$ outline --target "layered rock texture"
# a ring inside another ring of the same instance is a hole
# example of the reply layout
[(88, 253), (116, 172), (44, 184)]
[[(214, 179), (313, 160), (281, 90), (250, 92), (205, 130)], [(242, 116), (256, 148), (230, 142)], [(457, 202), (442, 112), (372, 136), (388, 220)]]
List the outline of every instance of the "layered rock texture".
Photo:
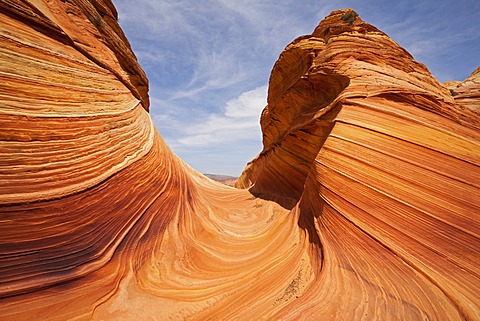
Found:
[(171, 152), (155, 129), (148, 114), (148, 82), (117, 22), (116, 10), (109, 0), (6, 1), (0, 3), (0, 320), (267, 320), (480, 320), (479, 213), (480, 158), (478, 70), (464, 82), (443, 85), (383, 32), (362, 21), (353, 10), (333, 11), (310, 35), (298, 38), (282, 52), (271, 74), (268, 102), (261, 119), (264, 149), (238, 179), (236, 189), (217, 183), (194, 171)]
[[(478, 67), (466, 80), (462, 82), (458, 81), (453, 81), (445, 83), (455, 100), (460, 106), (465, 107), (477, 112), (477, 116), (480, 111), (480, 67)], [(476, 125), (478, 126), (478, 122)]]

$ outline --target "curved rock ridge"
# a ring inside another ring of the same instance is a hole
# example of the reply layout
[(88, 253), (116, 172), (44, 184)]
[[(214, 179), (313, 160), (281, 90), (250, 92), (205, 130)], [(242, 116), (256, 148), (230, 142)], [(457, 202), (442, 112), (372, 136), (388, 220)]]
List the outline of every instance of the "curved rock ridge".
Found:
[(385, 34), (361, 20), (351, 8), (332, 12), (309, 36), (298, 38), (283, 51), (272, 71), (267, 105), (261, 119), (264, 149), (248, 166), (237, 182), (238, 190), (216, 182), (196, 172), (171, 152), (154, 127), (148, 113), (148, 82), (117, 22), (116, 10), (110, 0), (5, 1), (0, 4), (0, 104), (0, 320), (347, 320), (479, 320), (479, 202), (480, 168), (476, 73), (450, 91)]
[[(478, 67), (467, 79), (462, 82), (458, 81), (451, 81), (444, 84), (449, 88), (452, 95), (457, 103), (461, 106), (465, 107), (477, 113), (476, 119), (478, 120), (478, 114), (480, 114), (480, 67)], [(476, 125), (478, 126), (478, 122)]]
[(480, 160), (478, 114), (477, 72), (456, 87), (460, 95), (454, 100), (446, 88), (432, 77), (425, 66), (419, 63), (385, 34), (362, 21), (352, 9), (333, 12), (319, 24), (312, 35), (300, 37), (291, 43), (280, 56), (271, 74), (268, 102), (261, 119), (264, 149), (247, 167), (237, 182), (238, 187), (249, 188), (254, 195), (266, 195), (299, 213), (299, 225), (308, 231), (311, 242), (319, 245), (322, 255), (319, 261), (321, 271), (307, 292), (298, 302), (298, 309), (285, 308), (276, 316), (289, 319), (314, 319), (320, 315), (333, 319), (388, 319), (395, 318), (412, 320), (479, 319), (479, 301), (477, 294), (480, 284), (478, 262), (480, 204), (477, 198), (480, 179)]
[[(128, 88), (129, 94), (142, 101), (143, 106), (147, 111), (149, 106), (148, 89), (148, 81), (144, 72), (139, 65), (123, 32), (117, 22), (117, 11), (110, 0), (44, 1), (23, 1), (7, 0), (0, 4), (2, 19), (2, 59), (17, 61), (22, 70), (16, 70), (16, 79), (10, 80), (14, 83), (21, 81), (22, 76), (32, 77), (30, 86), (23, 89), (29, 93), (35, 92), (38, 96), (17, 96), (18, 99), (28, 98), (32, 100), (45, 99), (51, 100), (50, 108), (57, 102), (61, 106), (78, 108), (75, 104), (86, 104), (84, 112), (95, 107), (101, 107), (102, 102), (116, 102), (110, 93), (118, 87), (102, 77), (114, 78)], [(68, 92), (77, 94), (77, 100), (71, 99), (64, 97)], [(42, 80), (47, 81), (48, 93), (42, 90)], [(7, 74), (1, 74), (5, 77), (11, 76), (8, 66), (2, 66)], [(117, 109), (109, 103), (105, 108), (112, 112)], [(67, 108), (61, 108), (61, 115), (68, 114)], [(92, 93), (92, 89), (99, 89), (98, 96)], [(102, 97), (102, 89), (109, 91)], [(34, 115), (41, 116), (42, 112)], [(87, 107), (94, 102), (93, 106)]]
[[(424, 113), (432, 118), (431, 127), (439, 126), (444, 129), (450, 131), (449, 125), (445, 125), (443, 121), (445, 117), (461, 125), (457, 130), (468, 138), (478, 138), (474, 130), (478, 128), (478, 114), (473, 110), (463, 110), (460, 105), (456, 104), (447, 90), (429, 72), (425, 66), (415, 61), (412, 56), (382, 32), (361, 20), (353, 10), (334, 12), (319, 24), (312, 35), (299, 37), (286, 47), (276, 63), (271, 74), (267, 105), (262, 114), (261, 120), (264, 149), (247, 167), (241, 178), (237, 182), (237, 187), (246, 188), (253, 185), (251, 190), (260, 194), (264, 193), (281, 196), (295, 196), (292, 202), (284, 202), (295, 204), (300, 196), (306, 178), (314, 159), (337, 119), (337, 115), (347, 101), (354, 99), (367, 103), (371, 101), (379, 110), (384, 101), (394, 106), (388, 109), (389, 113), (401, 113), (400, 108), (418, 111), (420, 120)], [(287, 170), (297, 173), (291, 176), (282, 175)], [(365, 108), (359, 111), (366, 114), (369, 110)], [(271, 162), (276, 165), (264, 169)], [(449, 154), (450, 150), (441, 150)], [(438, 114), (440, 118), (430, 113)], [(375, 104), (376, 100), (382, 104)]]
[(0, 138), (2, 142), (0, 182), (0, 204), (26, 202), (59, 197), (78, 192), (95, 185), (144, 156), (152, 146), (154, 130), (150, 118), (142, 109), (148, 109), (147, 80), (116, 21), (116, 11), (111, 2), (96, 2), (80, 1), (76, 2), (54, 1), (49, 4), (40, 2), (35, 5), (29, 2), (7, 1), (0, 4), (0, 31), (1, 43), (0, 54), (1, 98), (0, 120), (2, 127)]

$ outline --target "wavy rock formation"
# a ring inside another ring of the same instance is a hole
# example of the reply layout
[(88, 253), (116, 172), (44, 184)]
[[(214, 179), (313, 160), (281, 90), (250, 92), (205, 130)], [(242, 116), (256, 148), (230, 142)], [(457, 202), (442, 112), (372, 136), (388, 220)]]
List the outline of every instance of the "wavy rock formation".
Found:
[(154, 127), (148, 113), (148, 82), (117, 22), (116, 10), (109, 0), (5, 1), (0, 4), (0, 125), (0, 320), (151, 320), (258, 320), (262, 319), (307, 320), (480, 320), (479, 216), (480, 152), (478, 126), (478, 72), (451, 92), (385, 34), (362, 21), (353, 10), (334, 11), (308, 36), (300, 37), (287, 47), (272, 70), (267, 107), (262, 116), (264, 150), (249, 164), (237, 182), (238, 189), (219, 184), (194, 171), (171, 152)]

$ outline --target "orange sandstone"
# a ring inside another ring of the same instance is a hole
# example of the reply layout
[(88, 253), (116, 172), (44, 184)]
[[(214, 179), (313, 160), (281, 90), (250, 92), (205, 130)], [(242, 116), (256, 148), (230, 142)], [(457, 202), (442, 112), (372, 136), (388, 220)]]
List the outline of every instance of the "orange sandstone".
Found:
[(264, 149), (246, 168), (235, 189), (213, 181), (194, 171), (171, 152), (155, 129), (148, 113), (147, 80), (117, 22), (116, 10), (110, 1), (20, 1), (10, 0), (0, 4), (0, 102), (0, 319), (5, 320), (108, 320), (182, 319), (205, 320), (255, 319), (312, 320), (480, 320), (479, 216), (480, 154), (478, 123), (478, 70), (464, 82), (449, 84), (455, 96), (388, 36), (362, 20), (350, 9), (334, 11), (310, 35), (297, 38), (280, 56), (271, 73), (268, 102), (261, 119)]

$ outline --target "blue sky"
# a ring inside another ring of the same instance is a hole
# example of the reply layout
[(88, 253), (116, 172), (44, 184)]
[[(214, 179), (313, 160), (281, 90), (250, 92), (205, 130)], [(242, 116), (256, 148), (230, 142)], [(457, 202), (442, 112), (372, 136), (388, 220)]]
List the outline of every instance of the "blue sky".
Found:
[(385, 32), (394, 40), (409, 51), (418, 61), (424, 63), (438, 80), (445, 81), (454, 79), (463, 80), (480, 64), (480, 0), (439, 0), (435, 1), (349, 0), (340, 1), (324, 0), (206, 0), (202, 1), (190, 0), (113, 0), (118, 10), (120, 23), (150, 81), (151, 115), (158, 130), (174, 152), (200, 172), (238, 176), (248, 162), (262, 150), (259, 116), (266, 103), (266, 93), (271, 68), (285, 46), (298, 36), (311, 33), (320, 21), (333, 10), (343, 8), (354, 8), (362, 19)]

